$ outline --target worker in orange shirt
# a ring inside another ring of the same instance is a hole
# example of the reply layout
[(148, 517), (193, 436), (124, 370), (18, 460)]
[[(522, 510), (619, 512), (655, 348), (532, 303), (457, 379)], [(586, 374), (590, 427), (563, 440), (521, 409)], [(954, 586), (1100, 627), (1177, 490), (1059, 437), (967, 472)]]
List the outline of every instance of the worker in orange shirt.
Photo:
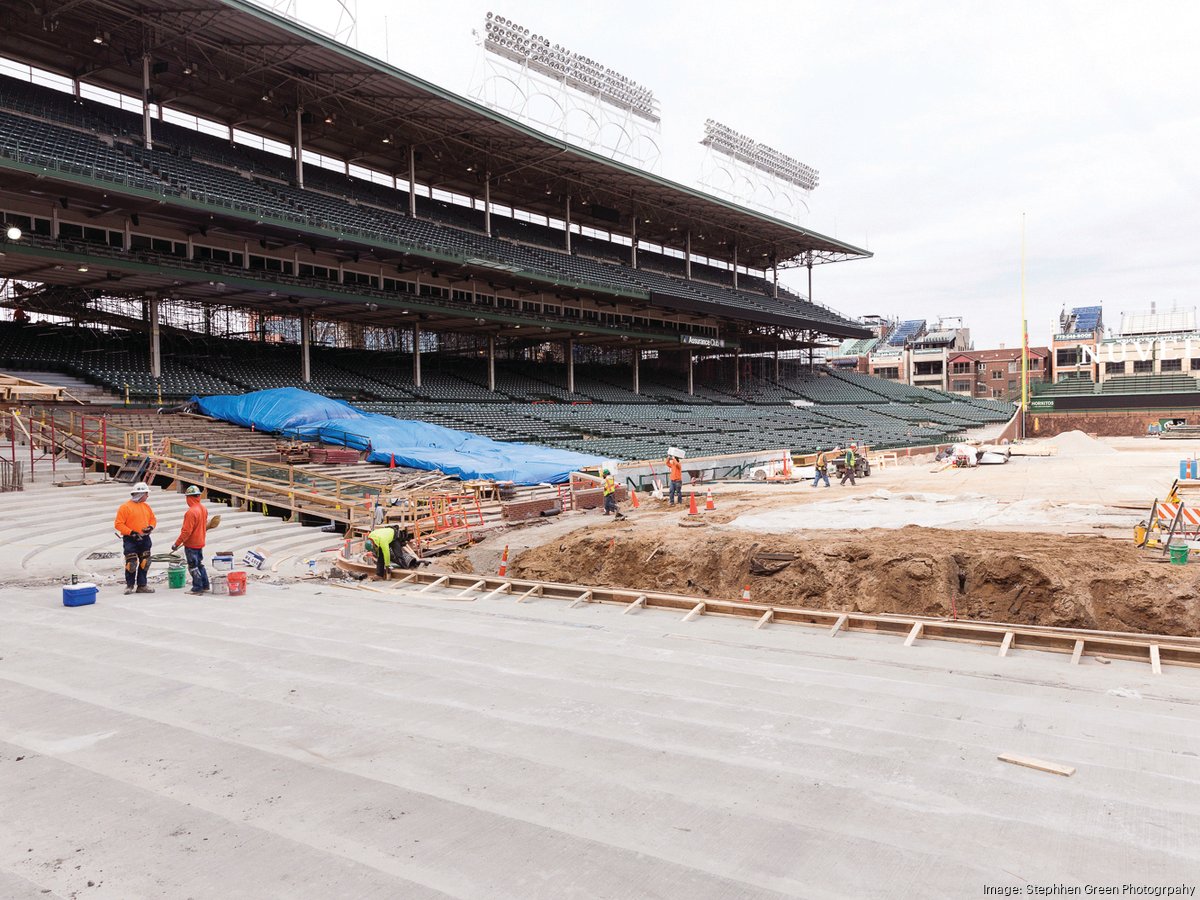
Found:
[(668, 455), (665, 460), (669, 474), (669, 505), (675, 505), (676, 501), (682, 505), (682, 468), (681, 463), (678, 458), (672, 455)]
[(188, 508), (184, 516), (180, 533), (171, 548), (173, 553), (183, 545), (187, 564), (192, 580), (192, 589), (189, 593), (193, 595), (200, 595), (210, 590), (210, 583), (203, 561), (203, 550), (205, 546), (208, 521), (208, 514), (201, 500), (199, 487), (193, 485), (186, 488), (185, 495)]
[(122, 504), (118, 509), (114, 525), (122, 539), (124, 555), (126, 594), (155, 592), (147, 584), (148, 569), (151, 561), (151, 534), (157, 523), (155, 515), (148, 502), (150, 490), (146, 483), (140, 481), (131, 489), (131, 499)]

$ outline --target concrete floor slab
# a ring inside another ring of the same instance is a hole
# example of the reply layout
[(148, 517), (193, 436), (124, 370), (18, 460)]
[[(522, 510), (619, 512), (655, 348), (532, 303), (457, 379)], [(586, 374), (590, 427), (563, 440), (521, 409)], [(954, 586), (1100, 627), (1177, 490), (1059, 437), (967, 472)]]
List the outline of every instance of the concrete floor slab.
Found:
[[(188, 598), (177, 592), (127, 597), (105, 588), (95, 607), (63, 609), (56, 588), (0, 589), (0, 891), (88, 896), (825, 897), (981, 896), (983, 885), (1165, 883), (1196, 878), (1200, 863), (1195, 727), (1200, 671), (1167, 666), (1162, 677), (1135, 663), (1070, 665), (1068, 656), (1027, 652), (1000, 659), (990, 648), (850, 633), (831, 638), (823, 631), (708, 616), (685, 623), (673, 612), (540, 600), (450, 600), (458, 591), (254, 584), (246, 598)], [(998, 762), (1005, 751), (1076, 766), (1070, 779)]]

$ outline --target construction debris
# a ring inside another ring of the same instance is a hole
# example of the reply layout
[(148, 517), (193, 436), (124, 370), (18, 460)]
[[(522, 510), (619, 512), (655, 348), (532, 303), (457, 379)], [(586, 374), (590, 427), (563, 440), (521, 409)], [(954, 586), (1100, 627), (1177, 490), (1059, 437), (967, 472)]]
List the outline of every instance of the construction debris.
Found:
[(1063, 776), (1070, 777), (1075, 773), (1077, 768), (1040, 760), (1034, 758), (1005, 753), (998, 756), (998, 760), (1012, 764)]

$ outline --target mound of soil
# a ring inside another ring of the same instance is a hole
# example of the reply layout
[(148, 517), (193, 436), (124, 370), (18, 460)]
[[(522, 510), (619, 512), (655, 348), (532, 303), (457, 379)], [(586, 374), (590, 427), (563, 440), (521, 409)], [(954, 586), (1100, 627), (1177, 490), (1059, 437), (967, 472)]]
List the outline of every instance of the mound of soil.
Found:
[[(1200, 565), (1181, 567), (1159, 562), (1160, 554), (1136, 550), (1131, 544), (1098, 537), (911, 528), (759, 535), (722, 529), (585, 529), (523, 552), (514, 560), (509, 573), (516, 577), (737, 599), (748, 584), (754, 603), (863, 612), (950, 616), (952, 598), (960, 618), (1065, 627), (1200, 636)], [(767, 553), (796, 555), (785, 567), (770, 575), (751, 575), (751, 559)]]

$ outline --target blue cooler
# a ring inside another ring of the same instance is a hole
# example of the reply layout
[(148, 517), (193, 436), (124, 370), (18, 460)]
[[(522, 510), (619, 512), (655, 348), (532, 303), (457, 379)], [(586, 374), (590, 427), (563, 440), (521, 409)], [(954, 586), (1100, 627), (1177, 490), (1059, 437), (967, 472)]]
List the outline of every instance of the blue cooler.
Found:
[(63, 605), (69, 607), (75, 607), (94, 604), (96, 601), (98, 590), (96, 585), (92, 583), (80, 583), (76, 584), (63, 586)]

